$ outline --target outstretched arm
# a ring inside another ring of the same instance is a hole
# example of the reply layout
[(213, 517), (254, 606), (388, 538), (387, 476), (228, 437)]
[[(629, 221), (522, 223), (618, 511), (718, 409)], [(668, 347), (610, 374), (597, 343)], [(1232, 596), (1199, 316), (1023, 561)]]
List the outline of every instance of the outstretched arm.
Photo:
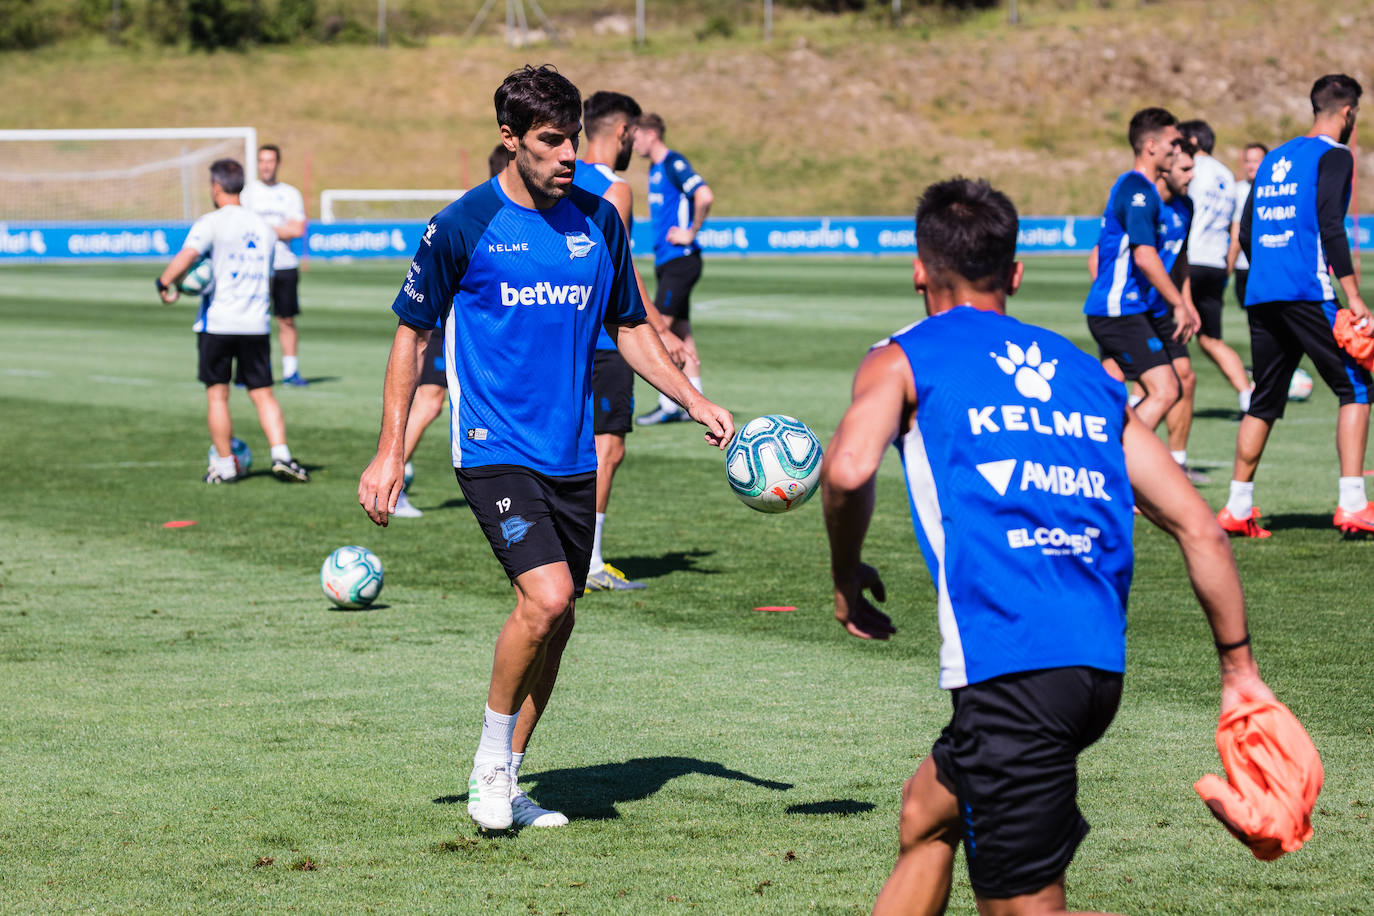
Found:
[(404, 445), (406, 425), (414, 395), (429, 331), (401, 321), (396, 330), (385, 376), (382, 425), (376, 454), (361, 476), (358, 491), (359, 503), (374, 523), (386, 527), (404, 483)]
[(836, 620), (851, 634), (859, 638), (887, 639), (895, 630), (889, 617), (870, 603), (862, 592), (868, 588), (879, 602), (885, 601), (885, 589), (876, 570), (861, 561), (862, 547), (873, 511), (876, 473), (885, 450), (897, 437), (902, 421), (915, 401), (914, 383), (906, 357), (898, 346), (889, 345), (870, 352), (859, 367), (854, 381), (852, 402), (841, 421), (825, 455), (821, 474), (823, 506), (830, 546)]
[(1128, 408), (1123, 441), (1126, 461), (1138, 508), (1149, 520), (1176, 539), (1181, 549), (1192, 586), (1208, 620), (1219, 654), (1222, 687), (1221, 708), (1223, 713), (1244, 700), (1274, 698), (1261, 679), (1250, 646), (1243, 591), (1229, 542), (1204, 500), (1190, 484), (1159, 438)]

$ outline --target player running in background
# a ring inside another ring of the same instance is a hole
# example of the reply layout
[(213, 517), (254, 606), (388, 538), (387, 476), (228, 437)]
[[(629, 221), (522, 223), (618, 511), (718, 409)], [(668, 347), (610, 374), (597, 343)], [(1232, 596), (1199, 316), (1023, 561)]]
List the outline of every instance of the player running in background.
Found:
[(1193, 221), (1187, 244), (1187, 261), (1193, 301), (1202, 322), (1196, 339), (1204, 354), (1215, 364), (1235, 390), (1241, 411), (1248, 407), (1252, 386), (1240, 357), (1222, 338), (1222, 317), (1225, 287), (1232, 267), (1228, 260), (1232, 225), (1238, 214), (1235, 176), (1212, 154), (1215, 144), (1215, 133), (1204, 120), (1192, 120), (1180, 124), (1180, 132), (1195, 148), (1193, 178), (1188, 190), (1194, 209)]
[(303, 237), (305, 230), (305, 215), (303, 199), (298, 189), (277, 179), (281, 155), (279, 146), (265, 145), (259, 148), (257, 163), (259, 182), (251, 184), (243, 192), (243, 205), (263, 217), (277, 237), (271, 286), (272, 309), (275, 316), (283, 362), (283, 384), (301, 387), (307, 385), (298, 368), (298, 333), (296, 318), (300, 311), (298, 293), (299, 277), (298, 270), (299, 260), (291, 245), (292, 240)]
[(1342, 73), (1320, 77), (1309, 92), (1315, 120), (1308, 134), (1288, 141), (1263, 157), (1241, 219), (1240, 239), (1251, 265), (1245, 303), (1249, 320), (1255, 383), (1251, 404), (1238, 430), (1230, 498), (1217, 517), (1226, 530), (1249, 537), (1268, 537), (1271, 533), (1258, 525), (1253, 500), (1254, 476), (1274, 422), (1283, 416), (1292, 375), (1305, 352), (1338, 401), (1337, 449), (1341, 473), (1333, 525), (1347, 532), (1374, 532), (1374, 506), (1367, 498), (1363, 473), (1369, 426), (1371, 376), (1336, 344), (1332, 331), (1339, 306), (1330, 274), (1334, 274), (1343, 291), (1353, 320), (1369, 333), (1370, 313), (1360, 295), (1344, 224), (1352, 186), (1354, 159), (1345, 143), (1354, 129), (1362, 88), (1356, 80)]
[(419, 245), (411, 275), (393, 303), (398, 322), (387, 371), (379, 449), (359, 481), (359, 502), (376, 524), (385, 525), (402, 485), (404, 433), (427, 331), (443, 324), (451, 401), (453, 461), (463, 494), (515, 589), (516, 605), (498, 636), (481, 733), (469, 782), (468, 813), (482, 829), (567, 824), (564, 815), (532, 806), (513, 777), (555, 684), (562, 654), (574, 624), (574, 606), (584, 589), (594, 532), (596, 459), (592, 430), (591, 375), (597, 332), (603, 324), (631, 368), (680, 403), (706, 428), (706, 441), (723, 449), (734, 432), (731, 414), (703, 397), (672, 362), (646, 316), (636, 287), (625, 226), (611, 203), (572, 185), (583, 104), (577, 88), (549, 66), (511, 72), (494, 96), (501, 139), (514, 158), (500, 175), (446, 207), (432, 219)]
[[(596, 523), (587, 587), (592, 590), (632, 590), (645, 588), (643, 583), (630, 581), (619, 569), (605, 562), (602, 554), (603, 532), (614, 476), (625, 455), (626, 436), (633, 428), (634, 375), (604, 329), (598, 335), (592, 374), (595, 443), (597, 456)], [(629, 184), (616, 174), (629, 165), (634, 137), (634, 122), (642, 110), (632, 96), (601, 90), (589, 96), (584, 105), (584, 128), (586, 139), (574, 176), (574, 185), (605, 198), (614, 205), (629, 233), (633, 223), (633, 195)], [(650, 300), (636, 268), (635, 279), (649, 321), (659, 333), (671, 358), (680, 366), (685, 362), (684, 344)]]
[[(633, 147), (635, 154), (649, 159), (648, 196), (654, 243), (655, 272), (657, 280), (654, 303), (658, 310), (671, 319), (671, 329), (686, 345), (686, 360), (682, 368), (695, 389), (702, 391), (700, 364), (690, 323), (690, 295), (702, 273), (701, 250), (696, 238), (714, 201), (713, 192), (683, 155), (670, 149), (664, 141), (667, 126), (659, 115), (650, 113), (637, 119)], [(689, 419), (682, 406), (660, 393), (658, 408), (635, 419), (641, 426)]]
[[(404, 447), (405, 479), (412, 478), (411, 460), (428, 426), (442, 414), (447, 390), (446, 361), (444, 355), (444, 334), (442, 326), (429, 332), (415, 392), (406, 426)], [(489, 177), (494, 177), (505, 169), (510, 160), (510, 154), (502, 144), (498, 144), (488, 157)], [(423, 516), (423, 512), (409, 501), (405, 488), (397, 496), (395, 509), (390, 515), (401, 518), (417, 518)]]
[(1154, 288), (1174, 313), (1177, 327), (1175, 339), (1184, 344), (1199, 327), (1196, 313), (1169, 276), (1159, 256), (1162, 201), (1155, 183), (1166, 170), (1180, 141), (1176, 118), (1164, 108), (1146, 108), (1133, 115), (1127, 134), (1135, 157), (1133, 169), (1119, 176), (1110, 192), (1097, 245), (1099, 267), (1083, 307), (1089, 329), (1099, 346), (1102, 360), (1114, 360), (1128, 380), (1139, 381), (1147, 394), (1137, 407), (1141, 420), (1152, 430), (1181, 397), (1180, 381), (1172, 366), (1169, 354), (1148, 316), (1148, 293)]
[(196, 323), (199, 357), (198, 379), (206, 386), (208, 427), (216, 453), (203, 480), (214, 485), (236, 481), (240, 475), (230, 446), (234, 431), (228, 402), (231, 380), (245, 385), (271, 449), (273, 474), (284, 481), (307, 482), (309, 473), (294, 460), (288, 447), (282, 411), (273, 393), (270, 360), (269, 287), (276, 236), (263, 219), (240, 204), (245, 175), (242, 164), (232, 159), (219, 159), (210, 166), (211, 198), (217, 209), (200, 217), (192, 226), (183, 247), (154, 283), (163, 302), (170, 304), (180, 298), (178, 285), (199, 258), (210, 257), (215, 282), (204, 294)]
[[(1249, 268), (1249, 262), (1240, 246), (1240, 219), (1245, 204), (1249, 197), (1254, 179), (1263, 158), (1269, 151), (1268, 147), (1258, 142), (1252, 142), (1245, 147), (1242, 162), (1244, 178), (1236, 183), (1235, 209), (1231, 230), (1231, 241), (1228, 253), (1228, 269), (1234, 273), (1237, 303), (1244, 307)], [(1248, 397), (1244, 404), (1244, 409), (1248, 409)]]
[(979, 913), (1061, 912), (1065, 907), (1065, 871), (1089, 827), (1076, 806), (1077, 756), (1104, 733), (1119, 706), (1125, 657), (1126, 604), (1132, 572), (1132, 503), (1178, 541), (1219, 652), (1223, 712), (1248, 699), (1270, 699), (1250, 651), (1242, 586), (1225, 536), (1155, 434), (1127, 408), (1122, 387), (1067, 338), (1006, 316), (1006, 298), (1018, 289), (1024, 266), (1014, 261), (1018, 221), (1012, 202), (985, 183), (956, 179), (927, 187), (917, 207), (915, 281), (930, 316), (871, 349), (857, 371), (851, 402), (826, 453), (821, 474), (837, 619), (853, 636), (888, 639), (893, 625), (862, 593), (885, 597), (878, 571), (862, 562), (862, 546), (874, 506), (875, 476), (885, 451), (894, 441), (902, 459), (916, 534), (936, 588), (942, 636), (940, 686), (952, 691), (953, 717), (905, 787), (900, 813), (900, 856), (876, 903), (874, 913), (941, 913), (948, 902), (955, 848), (962, 839)]

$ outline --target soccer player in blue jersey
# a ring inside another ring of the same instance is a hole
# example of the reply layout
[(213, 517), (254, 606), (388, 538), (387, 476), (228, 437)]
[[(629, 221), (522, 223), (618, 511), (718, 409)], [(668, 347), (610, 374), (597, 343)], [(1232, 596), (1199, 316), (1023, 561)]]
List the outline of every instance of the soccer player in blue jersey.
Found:
[[(701, 392), (700, 364), (690, 323), (690, 295), (702, 272), (701, 249), (697, 236), (714, 202), (713, 192), (684, 156), (668, 147), (664, 141), (667, 126), (659, 115), (651, 113), (637, 119), (633, 150), (649, 160), (648, 195), (654, 242), (655, 271), (657, 280), (654, 303), (660, 311), (671, 319), (671, 330), (685, 342), (687, 350), (684, 372), (697, 390)], [(656, 409), (637, 418), (639, 425), (651, 425), (688, 419), (682, 407), (662, 393)]]
[(1354, 128), (1362, 89), (1358, 82), (1345, 74), (1331, 74), (1318, 79), (1309, 93), (1315, 119), (1311, 131), (1274, 149), (1263, 158), (1241, 218), (1240, 241), (1251, 263), (1245, 303), (1249, 322), (1255, 383), (1250, 406), (1238, 430), (1230, 497), (1217, 516), (1225, 530), (1248, 537), (1267, 538), (1271, 533), (1259, 526), (1253, 500), (1254, 476), (1274, 422), (1283, 416), (1291, 378), (1304, 352), (1338, 399), (1337, 449), (1341, 473), (1333, 525), (1348, 533), (1374, 533), (1374, 504), (1367, 499), (1363, 473), (1369, 426), (1371, 376), (1336, 344), (1331, 331), (1340, 306), (1329, 274), (1335, 274), (1353, 319), (1369, 328), (1370, 314), (1360, 294), (1343, 223), (1352, 188), (1354, 158), (1345, 144)]
[[(633, 428), (633, 373), (604, 329), (598, 335), (592, 377), (597, 474), (595, 532), (587, 582), (589, 590), (635, 590), (645, 588), (643, 583), (630, 581), (619, 569), (605, 562), (602, 554), (603, 532), (614, 476), (625, 455), (626, 436)], [(584, 105), (585, 146), (574, 173), (573, 184), (607, 199), (614, 205), (629, 233), (633, 222), (633, 195), (628, 183), (616, 174), (629, 165), (634, 135), (634, 120), (640, 116), (641, 108), (632, 97), (618, 92), (600, 91), (589, 96)], [(683, 341), (672, 333), (668, 322), (650, 300), (636, 268), (634, 277), (649, 320), (661, 336), (667, 351), (676, 364), (682, 367), (686, 358)]]
[(916, 535), (936, 587), (942, 687), (952, 691), (953, 717), (904, 789), (898, 861), (876, 902), (874, 913), (941, 913), (947, 905), (955, 848), (962, 839), (980, 914), (1063, 912), (1065, 869), (1089, 828), (1075, 804), (1078, 754), (1102, 735), (1119, 705), (1125, 656), (1126, 603), (1132, 575), (1132, 503), (1178, 541), (1219, 652), (1223, 712), (1248, 699), (1270, 698), (1251, 653), (1241, 584), (1226, 536), (1155, 434), (1127, 407), (1123, 387), (1067, 338), (1006, 316), (1006, 300), (1020, 285), (1024, 266), (1014, 261), (1018, 219), (1011, 201), (985, 183), (960, 178), (927, 187), (917, 208), (914, 280), (929, 316), (874, 347), (857, 370), (852, 401), (826, 453), (821, 474), (837, 619), (855, 637), (888, 639), (894, 631), (891, 620), (865, 597), (886, 598), (879, 573), (862, 561), (862, 546), (874, 506), (875, 476), (886, 448), (895, 443), (903, 463)]
[(1136, 113), (1129, 122), (1128, 138), (1135, 155), (1134, 168), (1118, 177), (1110, 193), (1097, 246), (1100, 266), (1083, 307), (1090, 332), (1099, 345), (1102, 358), (1114, 360), (1129, 381), (1139, 380), (1146, 393), (1136, 409), (1146, 425), (1153, 429), (1180, 397), (1180, 382), (1173, 369), (1169, 352), (1148, 317), (1149, 290), (1158, 291), (1176, 318), (1175, 339), (1184, 344), (1198, 328), (1198, 318), (1161, 262), (1159, 230), (1162, 202), (1155, 183), (1166, 170), (1180, 141), (1176, 118), (1163, 108), (1147, 108)]
[(734, 430), (730, 413), (701, 396), (673, 363), (648, 322), (636, 288), (625, 227), (612, 204), (572, 185), (582, 110), (578, 89), (552, 67), (526, 67), (511, 73), (494, 94), (501, 139), (513, 158), (502, 173), (443, 209), (430, 221), (392, 309), (399, 319), (388, 364), (378, 451), (359, 479), (359, 502), (375, 523), (385, 526), (403, 483), (403, 440), (426, 333), (443, 323), (450, 396), (453, 463), (464, 495), (516, 592), (516, 603), (496, 642), (486, 709), (469, 783), (468, 814), (483, 829), (566, 824), (563, 814), (532, 806), (511, 776), (549, 699), (587, 574), (593, 532), (596, 458), (592, 432), (591, 370), (597, 333), (603, 325), (632, 369), (685, 406), (692, 418), (706, 426), (706, 442), (724, 449)]

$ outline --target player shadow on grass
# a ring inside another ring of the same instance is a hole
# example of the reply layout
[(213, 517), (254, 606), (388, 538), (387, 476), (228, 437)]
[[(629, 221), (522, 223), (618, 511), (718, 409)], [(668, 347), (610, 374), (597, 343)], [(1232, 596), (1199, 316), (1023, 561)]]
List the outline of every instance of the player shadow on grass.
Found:
[(1239, 421), (1244, 414), (1237, 408), (1220, 408), (1210, 407), (1208, 408), (1195, 408), (1193, 414), (1194, 419), (1215, 419), (1235, 421)]
[(817, 802), (791, 805), (786, 810), (786, 814), (807, 815), (834, 815), (845, 816), (866, 813), (876, 809), (876, 804), (869, 802), (862, 802), (850, 799), (837, 799)]
[[(690, 774), (698, 774), (746, 782), (775, 791), (786, 791), (793, 788), (793, 784), (762, 779), (727, 768), (718, 763), (677, 756), (661, 756), (583, 767), (559, 769), (521, 775), (521, 783), (538, 802), (561, 811), (574, 820), (612, 820), (621, 817), (615, 807), (618, 803), (645, 799), (657, 793), (670, 780)], [(454, 804), (467, 801), (467, 794), (456, 796), (445, 796), (434, 799), (434, 804)]]
[(1336, 531), (1333, 527), (1332, 514), (1328, 513), (1285, 513), (1270, 515), (1266, 514), (1260, 520), (1261, 526), (1275, 532), (1290, 530)]
[(707, 575), (720, 575), (720, 570), (713, 568), (704, 568), (698, 565), (700, 559), (714, 555), (714, 550), (691, 550), (670, 552), (658, 556), (638, 555), (625, 556), (617, 555), (609, 560), (631, 580), (655, 579), (676, 572), (686, 572)]

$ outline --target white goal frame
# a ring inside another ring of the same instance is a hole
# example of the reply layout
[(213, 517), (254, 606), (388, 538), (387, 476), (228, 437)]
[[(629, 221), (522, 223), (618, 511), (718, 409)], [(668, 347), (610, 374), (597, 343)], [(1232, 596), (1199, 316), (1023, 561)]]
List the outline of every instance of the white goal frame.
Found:
[(436, 201), (451, 202), (465, 194), (465, 189), (324, 189), (320, 196), (320, 222), (326, 224), (337, 222), (334, 212), (334, 204), (339, 201)]

